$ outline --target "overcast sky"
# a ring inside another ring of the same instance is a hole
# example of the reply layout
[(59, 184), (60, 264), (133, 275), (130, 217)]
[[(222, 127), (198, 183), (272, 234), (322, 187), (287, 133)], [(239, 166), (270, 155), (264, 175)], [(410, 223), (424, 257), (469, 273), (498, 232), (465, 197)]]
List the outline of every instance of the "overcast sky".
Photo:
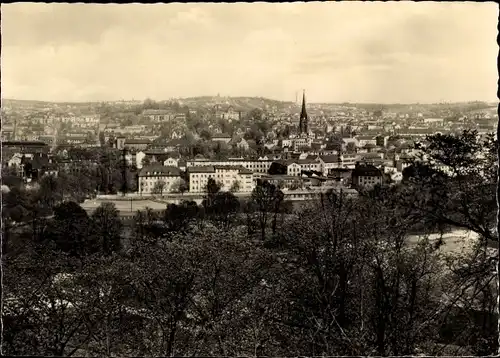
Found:
[(351, 2), (330, 3), (162, 4), (154, 5), (32, 4), (26, 3), (2, 5), (2, 98), (63, 101), (81, 101), (184, 97), (204, 95), (241, 96), (260, 96), (282, 100), (294, 100), (296, 92), (305, 88), (310, 102), (369, 102), (394, 103), (483, 100), (496, 101), (497, 77), (496, 58), (499, 50), (496, 43), (498, 7), (495, 3), (475, 3)]

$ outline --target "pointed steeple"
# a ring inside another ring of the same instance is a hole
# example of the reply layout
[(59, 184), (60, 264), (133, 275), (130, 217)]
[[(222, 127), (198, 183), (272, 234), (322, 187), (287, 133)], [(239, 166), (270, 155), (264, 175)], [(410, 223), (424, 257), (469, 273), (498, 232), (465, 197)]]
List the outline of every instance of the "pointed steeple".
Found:
[(308, 134), (308, 117), (306, 109), (305, 98), (305, 91), (304, 89), (303, 94), (302, 107), (300, 115), (299, 127), (299, 131), (301, 134), (304, 133)]

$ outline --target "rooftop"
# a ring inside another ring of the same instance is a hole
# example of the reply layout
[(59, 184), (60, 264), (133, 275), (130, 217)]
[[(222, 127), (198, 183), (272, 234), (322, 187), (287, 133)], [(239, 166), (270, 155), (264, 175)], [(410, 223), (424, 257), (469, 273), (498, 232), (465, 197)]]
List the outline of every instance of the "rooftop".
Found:
[[(140, 176), (179, 176), (180, 172), (179, 168), (170, 166), (156, 165), (151, 165), (144, 167), (140, 170), (139, 175)], [(150, 174), (152, 173), (159, 173), (157, 174)]]
[(367, 176), (378, 177), (382, 176), (382, 172), (373, 165), (367, 164), (357, 164), (355, 168), (352, 173), (353, 173), (353, 176)]

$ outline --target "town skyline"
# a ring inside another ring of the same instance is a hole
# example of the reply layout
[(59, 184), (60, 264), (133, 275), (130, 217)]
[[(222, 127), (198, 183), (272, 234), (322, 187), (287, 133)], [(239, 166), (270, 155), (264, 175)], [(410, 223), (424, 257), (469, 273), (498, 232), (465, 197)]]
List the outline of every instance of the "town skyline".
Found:
[(497, 78), (496, 59), (498, 52), (496, 41), (497, 8), (494, 3), (364, 3), (212, 4), (125, 5), (11, 4), (3, 5), (2, 40), (3, 98), (51, 102), (101, 102), (150, 98), (156, 100), (205, 96), (240, 97), (259, 97), (294, 103), (296, 94), (305, 89), (308, 103), (377, 103), (381, 104), (448, 103), (479, 101), (496, 102)]

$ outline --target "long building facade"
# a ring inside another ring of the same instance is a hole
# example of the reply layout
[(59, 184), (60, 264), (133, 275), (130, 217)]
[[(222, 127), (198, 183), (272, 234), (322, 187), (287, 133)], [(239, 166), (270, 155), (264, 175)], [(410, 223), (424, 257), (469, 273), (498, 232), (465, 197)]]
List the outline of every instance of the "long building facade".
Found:
[(210, 178), (214, 180), (221, 185), (221, 190), (225, 191), (246, 192), (250, 192), (254, 189), (253, 175), (252, 171), (240, 166), (210, 165), (212, 166), (194, 166), (187, 168), (187, 171), (189, 179), (189, 193), (201, 193), (206, 191), (207, 185)]

